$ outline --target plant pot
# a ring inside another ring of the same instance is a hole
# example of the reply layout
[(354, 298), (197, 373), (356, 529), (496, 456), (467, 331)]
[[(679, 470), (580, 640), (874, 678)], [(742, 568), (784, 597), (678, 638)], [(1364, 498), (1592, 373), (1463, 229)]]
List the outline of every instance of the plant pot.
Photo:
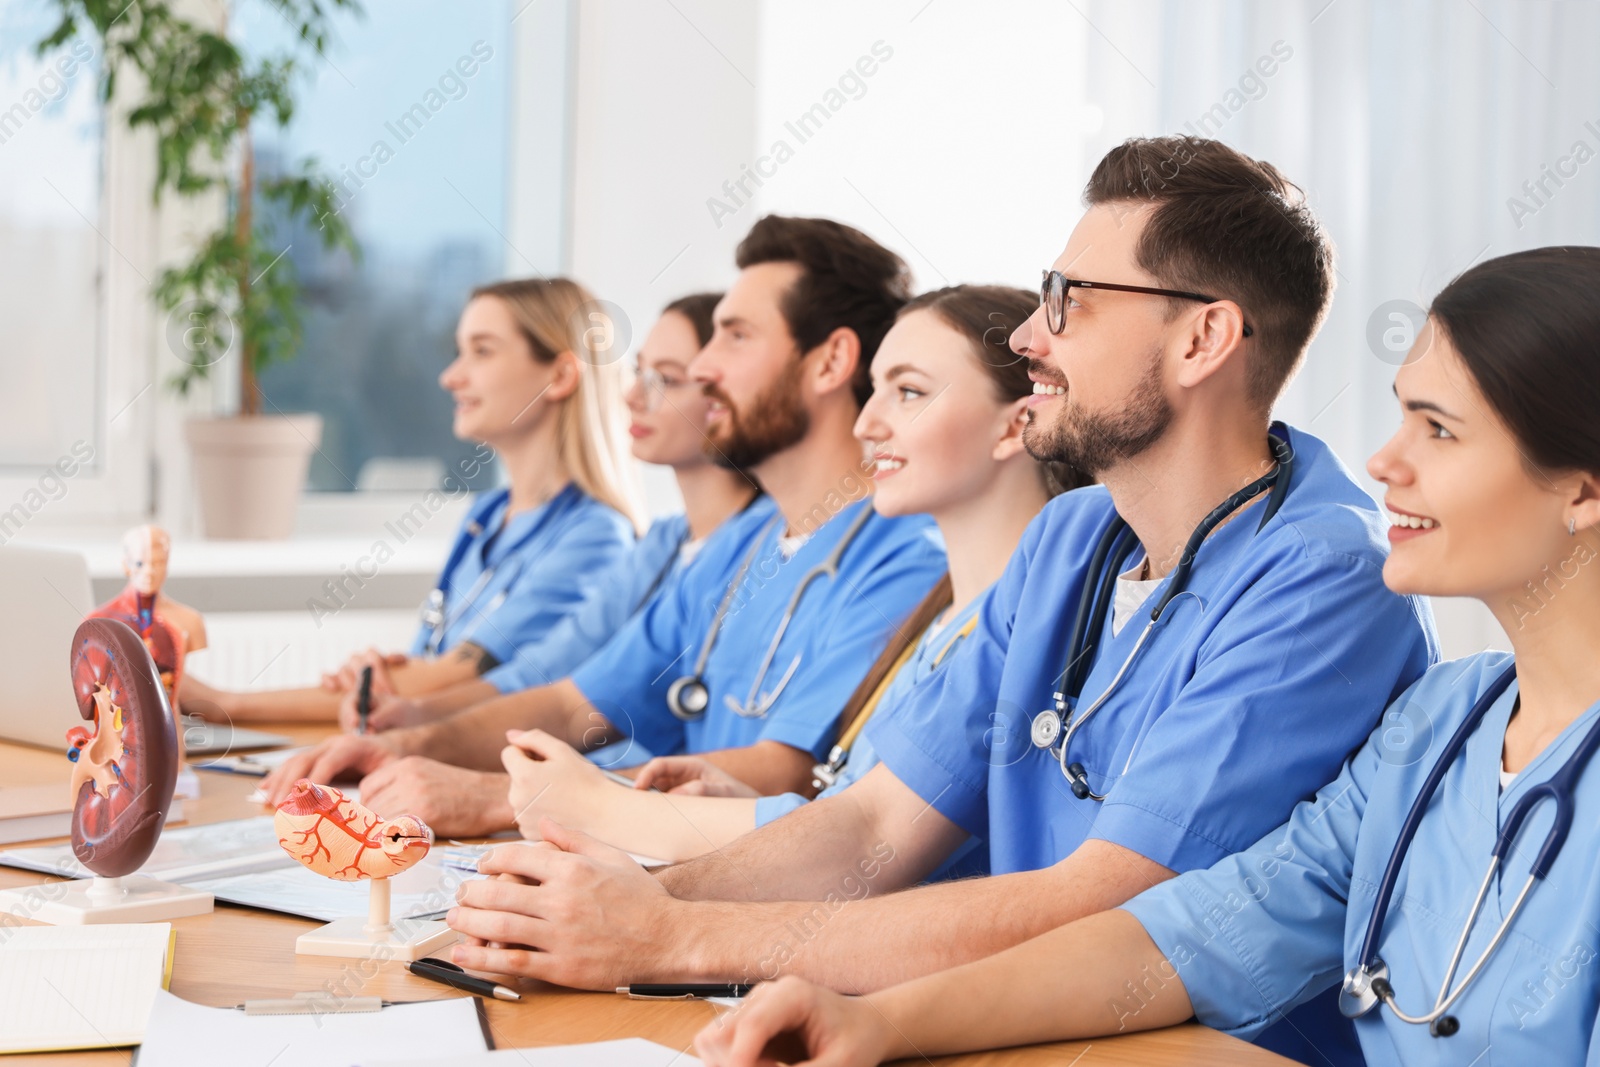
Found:
[(188, 420), (185, 427), (200, 504), (203, 536), (213, 539), (284, 540), (291, 535), (312, 452), (321, 442), (322, 418), (317, 413)]

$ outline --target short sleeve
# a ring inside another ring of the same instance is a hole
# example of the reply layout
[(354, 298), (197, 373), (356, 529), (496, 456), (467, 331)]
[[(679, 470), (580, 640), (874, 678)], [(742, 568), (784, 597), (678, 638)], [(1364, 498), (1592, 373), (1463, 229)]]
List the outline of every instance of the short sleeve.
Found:
[(1424, 625), (1420, 625), (1415, 602), (1386, 590), (1375, 561), (1329, 552), (1318, 557), (1281, 560), (1233, 604), (1199, 650), (1193, 675), (1138, 741), (1123, 774), (1111, 784), (1090, 836), (1116, 843), (1176, 871), (1205, 867), (1255, 841), (1273, 825), (1274, 816), (1315, 792), (1326, 780), (1328, 754), (1358, 748), (1397, 692), (1422, 675), (1432, 658)]
[(519, 646), (510, 662), (502, 663), (482, 676), (502, 694), (551, 683), (570, 674), (617, 633), (639, 606), (637, 602), (648, 590), (652, 580), (672, 567), (685, 525), (681, 516), (660, 520), (625, 557), (604, 570), (590, 595), (538, 638)]
[(1184, 984), (1200, 1022), (1249, 1041), (1292, 1008), (1328, 989), (1339, 978), (1358, 835), (1380, 761), (1376, 730), (1372, 738), (1313, 799), (1296, 805), (1288, 820), (1248, 849), (1144, 891), (1122, 907), (1138, 919)]
[(600, 588), (608, 571), (622, 562), (633, 542), (625, 520), (610, 508), (597, 504), (582, 511), (581, 518), (568, 524), (557, 541), (532, 553), (493, 610), (484, 612), (472, 628), (469, 640), (493, 656), (499, 664), (512, 662), (519, 647), (537, 641), (561, 620), (582, 607)]

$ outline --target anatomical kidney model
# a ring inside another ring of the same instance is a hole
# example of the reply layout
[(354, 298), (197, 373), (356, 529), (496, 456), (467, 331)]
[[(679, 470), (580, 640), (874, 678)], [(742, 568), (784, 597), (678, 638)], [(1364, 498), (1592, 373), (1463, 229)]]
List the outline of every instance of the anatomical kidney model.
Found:
[(457, 936), (442, 922), (415, 921), (390, 923), (390, 879), (424, 859), (432, 844), (432, 831), (417, 817), (405, 814), (386, 821), (336, 789), (300, 779), (277, 809), (273, 822), (282, 848), (310, 870), (322, 876), (341, 881), (371, 880), (368, 919), (343, 918), (298, 938), (297, 953), (357, 957), (380, 955), (391, 959), (416, 960), (451, 942)]
[(52, 923), (89, 923), (161, 920), (209, 912), (213, 906), (212, 895), (133, 874), (153, 851), (171, 807), (179, 760), (171, 709), (155, 665), (141, 637), (124, 622), (93, 617), (81, 623), (74, 635), (70, 659), (74, 691), (81, 716), (93, 727), (75, 726), (67, 733), (68, 757), (73, 764), (70, 788), (75, 799), (71, 841), (76, 858), (96, 876), (91, 884), (78, 883), (68, 886), (57, 900), (26, 900), (27, 910), (16, 907), (18, 890), (0, 896), (0, 908)]

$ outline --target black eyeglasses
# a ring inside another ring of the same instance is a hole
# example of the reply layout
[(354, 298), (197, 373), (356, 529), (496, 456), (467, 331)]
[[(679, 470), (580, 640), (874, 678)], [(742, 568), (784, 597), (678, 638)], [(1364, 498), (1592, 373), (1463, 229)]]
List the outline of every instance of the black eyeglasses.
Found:
[[(1045, 309), (1047, 325), (1052, 333), (1060, 334), (1065, 328), (1067, 301), (1071, 287), (1146, 294), (1209, 303), (1217, 302), (1218, 298), (1192, 292), (1067, 278), (1060, 271), (1045, 268), (1042, 272), (1040, 296), (1041, 304)], [(1248, 324), (1243, 324), (1242, 335), (1248, 338), (1254, 332)]]

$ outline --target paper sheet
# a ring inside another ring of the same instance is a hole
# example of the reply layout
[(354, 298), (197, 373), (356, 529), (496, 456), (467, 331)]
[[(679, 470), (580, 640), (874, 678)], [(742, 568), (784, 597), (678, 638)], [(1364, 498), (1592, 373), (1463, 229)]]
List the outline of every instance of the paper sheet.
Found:
[(1, 930), (0, 953), (0, 1052), (108, 1047), (137, 1044), (143, 1034), (154, 996), (160, 995), (171, 938), (171, 924), (165, 923), (48, 927), (18, 927)]
[(400, 1056), (426, 1056), (439, 1063), (473, 1062), (487, 1051), (474, 997), (461, 997), (388, 1007), (379, 1012), (326, 1015), (246, 1015), (240, 1010), (195, 1005), (163, 991), (156, 996), (139, 1056), (139, 1067), (214, 1067), (222, 1062), (234, 1067), (359, 1067)]
[(502, 1050), (453, 1059), (423, 1058), (376, 1060), (364, 1063), (362, 1067), (658, 1067), (700, 1067), (701, 1062), (684, 1050), (678, 1050), (638, 1038), (588, 1044)]

